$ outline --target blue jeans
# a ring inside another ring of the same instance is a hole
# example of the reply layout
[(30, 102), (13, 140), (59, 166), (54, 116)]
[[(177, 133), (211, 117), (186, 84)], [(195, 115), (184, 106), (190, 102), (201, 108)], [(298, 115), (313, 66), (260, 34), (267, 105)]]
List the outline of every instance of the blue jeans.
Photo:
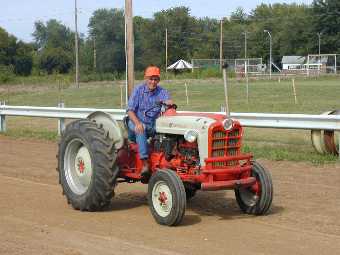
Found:
[[(144, 127), (144, 132), (141, 134), (135, 132), (135, 125), (130, 119), (128, 123), (129, 133), (129, 139), (136, 142), (138, 145), (140, 157), (141, 160), (146, 159), (148, 159), (149, 155), (148, 144), (147, 139), (155, 135), (155, 126), (151, 124), (148, 124), (142, 123)], [(133, 135), (134, 135), (134, 137), (130, 136)]]

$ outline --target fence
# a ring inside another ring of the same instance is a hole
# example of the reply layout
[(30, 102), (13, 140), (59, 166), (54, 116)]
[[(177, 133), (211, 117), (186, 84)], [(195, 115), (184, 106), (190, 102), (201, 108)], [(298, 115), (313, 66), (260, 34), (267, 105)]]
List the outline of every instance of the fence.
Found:
[[(314, 147), (318, 152), (323, 153), (327, 152), (340, 154), (340, 136), (337, 137), (334, 133), (334, 131), (340, 131), (340, 115), (318, 115), (296, 114), (279, 114), (257, 113), (235, 113), (231, 112), (231, 117), (239, 121), (244, 127), (269, 128), (292, 129), (301, 129), (314, 131), (312, 133), (312, 143)], [(106, 112), (112, 115), (114, 119), (121, 121), (127, 113), (124, 109), (106, 109), (84, 108), (63, 108), (63, 104), (58, 107), (44, 107), (22, 106), (10, 106), (0, 103), (0, 132), (6, 131), (6, 116), (24, 116), (31, 117), (54, 118), (58, 118), (58, 133), (60, 134), (65, 127), (64, 122), (65, 119), (85, 119), (91, 112), (100, 111)], [(213, 112), (216, 113), (223, 114), (223, 112)], [(190, 113), (190, 111), (186, 111), (186, 113)]]

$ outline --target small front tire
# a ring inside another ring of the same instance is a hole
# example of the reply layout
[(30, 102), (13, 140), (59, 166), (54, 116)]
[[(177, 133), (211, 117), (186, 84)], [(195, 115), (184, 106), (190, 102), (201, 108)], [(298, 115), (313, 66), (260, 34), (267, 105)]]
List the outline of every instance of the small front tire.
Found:
[(184, 216), (186, 207), (186, 196), (185, 189), (183, 183), (179, 177), (174, 171), (170, 170), (158, 170), (151, 178), (148, 185), (148, 198), (150, 210), (153, 216), (158, 223), (162, 225), (173, 226), (180, 224)]
[(271, 176), (269, 172), (262, 166), (258, 162), (254, 161), (252, 164), (252, 169), (251, 176), (256, 177), (256, 183), (250, 187), (235, 189), (236, 200), (240, 208), (244, 213), (256, 215), (263, 215), (267, 213), (270, 208), (272, 202), (273, 196), (273, 188)]

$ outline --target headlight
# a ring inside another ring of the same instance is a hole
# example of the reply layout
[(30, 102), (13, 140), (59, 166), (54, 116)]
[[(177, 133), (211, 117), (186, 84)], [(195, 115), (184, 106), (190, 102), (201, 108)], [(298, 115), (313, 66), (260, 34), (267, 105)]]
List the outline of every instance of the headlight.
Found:
[(184, 137), (186, 141), (191, 142), (191, 143), (196, 141), (198, 136), (198, 133), (196, 131), (192, 130), (189, 130), (185, 132)]
[(228, 130), (232, 129), (233, 125), (233, 120), (231, 119), (227, 119), (223, 121), (223, 126), (225, 130)]

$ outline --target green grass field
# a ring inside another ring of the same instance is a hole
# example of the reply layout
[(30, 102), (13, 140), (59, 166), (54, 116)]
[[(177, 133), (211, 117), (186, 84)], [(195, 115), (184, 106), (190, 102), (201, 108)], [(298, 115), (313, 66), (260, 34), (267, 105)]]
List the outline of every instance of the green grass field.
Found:
[[(291, 80), (254, 81), (250, 79), (249, 86), (249, 101), (247, 101), (245, 81), (230, 80), (229, 85), (229, 104), (232, 112), (294, 113), (318, 114), (329, 110), (340, 109), (340, 79), (335, 77), (330, 78), (306, 79), (296, 79), (295, 84), (298, 103), (295, 104)], [(82, 83), (80, 89), (71, 86), (47, 85), (32, 86), (22, 85), (6, 85), (0, 86), (0, 101), (5, 101), (10, 105), (55, 106), (62, 100), (67, 107), (119, 108), (121, 104), (121, 86), (124, 82), (112, 81), (114, 82)], [(284, 130), (249, 128), (245, 128), (245, 150), (254, 152), (255, 156), (269, 159), (282, 160), (310, 161), (317, 163), (332, 162), (336, 161), (338, 157), (318, 155), (312, 147), (310, 140), (310, 131)], [(161, 82), (162, 86), (168, 89), (180, 110), (207, 111), (219, 111), (224, 102), (223, 80), (213, 79), (207, 80), (188, 80), (166, 81)], [(8, 134), (12, 136), (20, 136), (37, 137), (45, 139), (56, 139), (55, 132), (48, 128), (43, 125), (52, 126), (49, 124), (35, 124), (37, 120), (29, 120), (29, 126), (24, 122), (28, 119), (18, 118), (8, 118)], [(186, 105), (185, 82), (188, 87), (189, 105)]]

